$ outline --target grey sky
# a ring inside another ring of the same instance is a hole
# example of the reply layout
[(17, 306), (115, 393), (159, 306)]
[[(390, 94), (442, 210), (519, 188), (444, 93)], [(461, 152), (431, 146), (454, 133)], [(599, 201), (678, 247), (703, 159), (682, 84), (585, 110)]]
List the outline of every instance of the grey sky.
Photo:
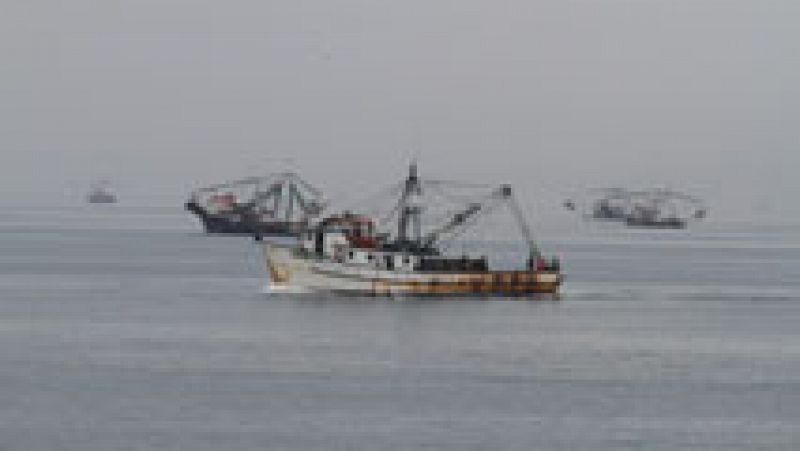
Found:
[(271, 170), (283, 158), (293, 156), (300, 171), (335, 194), (353, 191), (346, 184), (356, 179), (359, 190), (382, 187), (413, 155), (419, 158), (424, 172), (517, 183), (529, 200), (557, 205), (559, 197), (581, 186), (667, 184), (694, 189), (735, 215), (734, 197), (745, 195), (747, 211), (771, 193), (797, 213), (800, 130), (800, 3), (795, 0), (511, 0), (507, 1), (365, 0), (275, 1), (262, 0), (4, 0), (0, 5), (0, 183), (4, 192), (34, 198), (73, 195), (98, 177), (117, 180), (122, 195), (178, 203), (192, 185)]

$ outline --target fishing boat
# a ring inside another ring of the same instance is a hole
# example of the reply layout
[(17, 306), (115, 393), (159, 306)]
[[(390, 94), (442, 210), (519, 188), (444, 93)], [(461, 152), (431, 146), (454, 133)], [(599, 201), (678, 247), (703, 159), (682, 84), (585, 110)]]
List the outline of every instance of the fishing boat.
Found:
[(321, 191), (302, 179), (296, 173), (286, 172), (242, 179), (200, 188), (192, 193), (185, 205), (186, 210), (196, 215), (201, 221), (206, 232), (213, 234), (231, 234), (281, 236), (296, 236), (306, 230), (310, 221), (321, 213), (325, 204)]
[[(676, 191), (656, 188), (638, 191), (634, 191), (621, 188), (607, 188), (589, 191), (590, 197), (595, 197), (591, 202), (591, 211), (583, 214), (585, 218), (597, 221), (617, 221), (634, 228), (677, 229), (686, 228), (691, 221), (698, 221), (704, 219), (708, 213), (708, 208), (702, 200), (696, 197)], [(564, 203), (564, 208), (570, 211), (579, 211), (577, 201), (568, 198)]]
[(666, 189), (653, 189), (636, 194), (630, 211), (625, 219), (625, 223), (628, 227), (666, 229), (685, 229), (691, 220), (698, 221), (703, 219), (707, 216), (708, 208), (700, 199), (690, 195)]
[[(347, 212), (327, 217), (302, 234), (298, 244), (292, 245), (263, 240), (267, 266), (273, 291), (319, 291), (362, 295), (498, 295), (556, 294), (563, 280), (558, 259), (546, 259), (541, 253), (508, 184), (491, 189), (479, 199), (467, 203), (442, 223), (423, 232), (423, 192), (427, 187), (440, 185), (439, 181), (423, 180), (418, 176), (416, 164), (412, 164), (407, 177), (401, 184), (400, 195), (391, 211), (390, 218), (396, 216), (396, 229), (391, 233), (381, 231), (378, 222), (372, 216)], [(493, 212), (501, 205), (507, 205), (527, 245), (527, 260), (516, 270), (490, 269), (487, 257), (447, 256), (439, 244), (445, 237), (457, 235), (483, 215)]]
[(619, 188), (609, 188), (601, 191), (602, 195), (593, 202), (591, 215), (592, 219), (603, 221), (624, 221), (628, 212), (629, 206), (629, 194), (626, 190)]
[(631, 213), (625, 219), (625, 224), (629, 227), (648, 228), (671, 229), (682, 229), (687, 227), (687, 220), (683, 218), (679, 217), (674, 214), (664, 214), (661, 209), (649, 206), (640, 205), (635, 207)]
[(93, 185), (86, 197), (86, 201), (91, 204), (113, 204), (117, 202), (117, 196), (112, 192), (109, 181), (102, 181)]

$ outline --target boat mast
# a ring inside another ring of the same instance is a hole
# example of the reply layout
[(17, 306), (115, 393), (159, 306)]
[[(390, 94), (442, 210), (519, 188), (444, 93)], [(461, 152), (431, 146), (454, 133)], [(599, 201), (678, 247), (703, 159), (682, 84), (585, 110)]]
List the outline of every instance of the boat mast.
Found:
[(420, 202), (420, 197), (422, 194), (422, 187), (418, 175), (416, 161), (409, 166), (409, 175), (405, 181), (404, 188), (400, 202), (398, 225), (398, 234), (397, 241), (402, 245), (406, 245), (411, 243), (418, 244), (421, 238), (421, 216), (422, 208)]

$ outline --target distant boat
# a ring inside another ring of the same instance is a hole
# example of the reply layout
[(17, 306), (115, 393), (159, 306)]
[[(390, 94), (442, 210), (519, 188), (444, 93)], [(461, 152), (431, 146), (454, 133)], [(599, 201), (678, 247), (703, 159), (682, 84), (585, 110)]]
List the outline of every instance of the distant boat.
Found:
[(325, 201), (320, 191), (292, 172), (287, 172), (258, 177), (253, 177), (205, 187), (194, 191), (185, 205), (186, 209), (200, 218), (207, 233), (222, 234), (240, 234), (274, 236), (295, 236), (305, 231), (310, 220), (319, 216), (325, 206)]
[(117, 196), (110, 189), (108, 182), (101, 182), (94, 185), (86, 197), (88, 203), (95, 204), (113, 204), (118, 202)]
[[(663, 189), (652, 189), (640, 191), (633, 191), (621, 188), (608, 188), (597, 190), (592, 190), (589, 195), (589, 199), (593, 198), (590, 211), (583, 215), (589, 219), (607, 221), (619, 221), (630, 227), (638, 227), (676, 229), (686, 228), (690, 221), (698, 221), (705, 218), (708, 213), (708, 208), (701, 199), (684, 193)], [(580, 210), (573, 199), (569, 199), (564, 202), (564, 208), (570, 211)]]
[(657, 206), (644, 206), (640, 205), (635, 207), (633, 211), (625, 220), (627, 226), (632, 227), (642, 227), (668, 229), (682, 229), (687, 227), (687, 219), (681, 218), (674, 214), (664, 214), (661, 208)]

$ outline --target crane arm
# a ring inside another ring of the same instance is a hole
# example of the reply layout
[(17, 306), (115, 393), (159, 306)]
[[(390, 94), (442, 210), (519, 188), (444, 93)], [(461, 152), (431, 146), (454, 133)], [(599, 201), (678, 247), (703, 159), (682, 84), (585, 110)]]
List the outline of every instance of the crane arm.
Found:
[(463, 209), (454, 214), (450, 220), (443, 225), (435, 229), (426, 235), (422, 243), (426, 247), (433, 245), (441, 236), (454, 233), (463, 228), (468, 227), (480, 214), (488, 214), (498, 203), (506, 200), (510, 197), (511, 191), (510, 187), (504, 185), (494, 190), (482, 200), (470, 203)]
[(438, 240), (442, 235), (450, 233), (466, 225), (468, 221), (474, 217), (484, 209), (484, 206), (480, 203), (471, 203), (467, 208), (457, 213), (444, 225), (428, 234), (424, 240), (424, 247), (428, 247)]
[(482, 215), (487, 215), (496, 209), (499, 205), (504, 204), (508, 206), (521, 233), (529, 248), (531, 258), (539, 258), (541, 254), (535, 241), (533, 235), (520, 206), (512, 194), (512, 188), (508, 185), (503, 185), (490, 193), (487, 197), (480, 201), (471, 203), (454, 215), (449, 221), (426, 236), (423, 242), (423, 246), (427, 247), (431, 246), (444, 235), (455, 234), (474, 223)]

